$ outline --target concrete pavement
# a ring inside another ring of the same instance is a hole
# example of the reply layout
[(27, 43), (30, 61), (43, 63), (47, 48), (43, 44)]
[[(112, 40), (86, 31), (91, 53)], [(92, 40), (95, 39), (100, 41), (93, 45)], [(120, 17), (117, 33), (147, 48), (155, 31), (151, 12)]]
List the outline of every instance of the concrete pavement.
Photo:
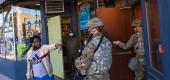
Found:
[(0, 75), (0, 80), (25, 80), (26, 78), (25, 73), (26, 75), (26, 61), (24, 60), (17, 61), (1, 58), (0, 59), (0, 71), (1, 77)]
[(4, 75), (0, 74), (0, 80), (12, 80), (12, 79)]

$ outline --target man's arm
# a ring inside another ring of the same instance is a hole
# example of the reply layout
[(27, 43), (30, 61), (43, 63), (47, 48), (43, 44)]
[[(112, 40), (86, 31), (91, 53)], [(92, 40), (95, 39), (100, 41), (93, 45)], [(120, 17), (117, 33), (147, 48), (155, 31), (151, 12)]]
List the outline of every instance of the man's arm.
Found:
[(121, 42), (118, 44), (120, 48), (127, 49), (131, 48), (133, 46), (135, 42), (136, 38), (135, 34), (133, 34), (130, 38), (126, 44), (122, 42)]
[(113, 44), (118, 45), (119, 45), (119, 47), (124, 49), (128, 49), (134, 45), (136, 40), (137, 40), (136, 37), (137, 39), (136, 34), (133, 34), (130, 38), (127, 43), (124, 43), (118, 40), (119, 41), (113, 41)]
[(27, 66), (27, 70), (26, 74), (27, 80), (30, 80), (31, 79), (32, 71), (31, 72), (32, 68), (31, 70), (31, 64), (29, 58), (30, 58), (30, 54), (31, 54), (29, 50), (26, 55)]
[(41, 59), (45, 57), (52, 51), (56, 49), (62, 48), (62, 44), (60, 43), (56, 43), (54, 44), (46, 45), (42, 46), (42, 51), (40, 55), (40, 57)]

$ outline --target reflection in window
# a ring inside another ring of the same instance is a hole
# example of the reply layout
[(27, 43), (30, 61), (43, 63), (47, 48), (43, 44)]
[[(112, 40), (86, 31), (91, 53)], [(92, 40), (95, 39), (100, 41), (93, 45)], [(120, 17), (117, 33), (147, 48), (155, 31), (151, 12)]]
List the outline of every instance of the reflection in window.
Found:
[[(39, 4), (39, 2), (38, 1), (35, 1), (35, 2), (33, 1), (34, 3), (30, 4), (29, 3), (24, 3), (24, 7), (22, 7), (23, 6), (23, 4), (21, 4), (22, 6), (20, 6), (20, 3), (17, 4), (15, 4), (21, 7), (17, 7), (17, 6), (11, 6), (10, 8), (5, 8), (5, 9), (1, 10), (1, 12), (0, 12), (0, 54), (1, 54), (0, 57), (7, 58), (8, 59), (16, 60), (16, 58), (18, 59), (18, 58), (20, 58), (23, 53), (23, 52), (27, 46), (29, 42), (30, 37), (34, 35), (40, 35), (40, 32), (41, 32), (41, 23), (40, 22), (41, 22), (40, 11), (39, 9), (40, 9), (40, 6), (35, 4)], [(27, 7), (26, 9), (25, 7)], [(3, 56), (1, 56), (3, 54)]]
[(11, 8), (7, 8), (9, 9), (3, 10), (2, 11), (0, 14), (0, 52), (2, 55), (0, 57), (6, 58), (9, 59), (15, 59), (15, 48), (14, 39), (15, 41), (14, 37), (15, 39), (13, 32), (14, 34), (14, 28), (12, 22), (12, 17)]
[(159, 24), (158, 13), (158, 9), (157, 0), (147, 0), (147, 7), (148, 23), (148, 27), (149, 31), (148, 29), (149, 35), (150, 50), (151, 60), (152, 66), (161, 72), (162, 72), (162, 67), (161, 56), (159, 52), (159, 47), (158, 49), (160, 42), (160, 35)]
[(18, 57), (22, 57), (21, 56), (23, 53), (26, 47), (29, 43), (30, 36), (31, 38), (34, 35), (40, 35), (40, 29), (41, 29), (40, 25), (41, 27), (40, 22), (40, 11), (38, 10), (25, 8), (14, 6), (13, 7), (14, 23), (15, 21), (14, 26), (16, 28), (15, 33), (16, 31), (15, 35), (17, 48), (17, 53)]

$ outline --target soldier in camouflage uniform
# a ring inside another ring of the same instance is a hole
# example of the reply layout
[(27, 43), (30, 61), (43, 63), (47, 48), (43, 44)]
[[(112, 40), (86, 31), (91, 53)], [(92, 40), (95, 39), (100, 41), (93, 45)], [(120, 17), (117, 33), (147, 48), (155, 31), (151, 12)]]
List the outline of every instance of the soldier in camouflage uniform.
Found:
[(135, 80), (143, 80), (144, 76), (145, 66), (145, 59), (144, 44), (143, 36), (142, 25), (142, 21), (139, 19), (135, 19), (132, 24), (133, 27), (134, 25), (134, 30), (135, 32), (130, 38), (126, 44), (119, 41), (113, 41), (113, 44), (115, 44), (119, 46), (119, 47), (124, 49), (128, 49), (132, 47), (134, 48), (134, 52), (136, 53), (136, 56), (135, 56), (138, 62), (138, 67), (134, 70), (135, 72)]
[[(102, 32), (101, 32), (104, 26), (101, 19), (97, 18), (95, 18), (91, 19), (88, 23), (88, 30), (93, 36), (91, 40), (89, 41), (87, 45), (82, 52), (82, 56), (86, 56), (85, 58), (87, 58), (87, 56), (92, 56), (92, 60), (89, 59), (89, 61), (91, 61), (90, 65), (87, 68), (82, 68), (83, 62), (84, 62), (82, 58), (81, 60), (76, 60), (75, 63), (77, 65), (76, 67), (81, 70), (83, 70), (84, 69), (85, 73), (83, 73), (87, 76), (82, 80), (110, 80), (109, 75), (109, 73), (108, 73), (112, 63), (112, 43), (105, 37), (103, 37), (103, 39), (99, 47), (95, 53), (93, 53), (94, 50), (97, 46), (101, 38), (102, 34)], [(87, 59), (84, 59), (85, 60)], [(82, 64), (79, 64), (80, 63)]]

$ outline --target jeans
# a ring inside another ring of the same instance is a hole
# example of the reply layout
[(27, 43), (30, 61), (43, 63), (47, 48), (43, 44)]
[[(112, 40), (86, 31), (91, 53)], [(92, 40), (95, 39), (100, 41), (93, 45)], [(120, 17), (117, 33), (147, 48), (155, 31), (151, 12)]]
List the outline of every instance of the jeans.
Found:
[(54, 76), (51, 76), (51, 78), (48, 74), (46, 75), (45, 76), (41, 78), (37, 77), (33, 77), (33, 80), (55, 80)]

